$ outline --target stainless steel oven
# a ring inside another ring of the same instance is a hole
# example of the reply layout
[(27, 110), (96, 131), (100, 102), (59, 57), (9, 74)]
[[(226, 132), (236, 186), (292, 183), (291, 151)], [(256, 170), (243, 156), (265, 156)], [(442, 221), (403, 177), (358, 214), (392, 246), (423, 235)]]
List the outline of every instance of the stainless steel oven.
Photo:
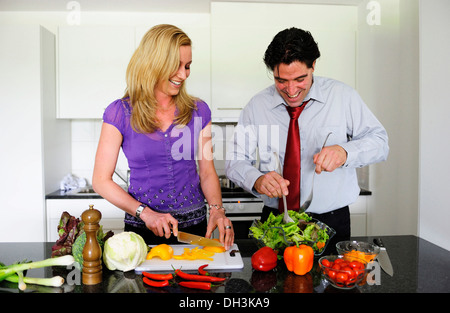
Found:
[[(262, 200), (238, 187), (234, 187), (230, 188), (222, 187), (222, 199), (223, 205), (226, 211), (226, 216), (232, 221), (235, 234), (235, 239), (248, 239), (249, 229), (255, 219), (260, 219), (264, 205)], [(218, 231), (217, 228), (214, 232), (214, 237), (218, 239)]]

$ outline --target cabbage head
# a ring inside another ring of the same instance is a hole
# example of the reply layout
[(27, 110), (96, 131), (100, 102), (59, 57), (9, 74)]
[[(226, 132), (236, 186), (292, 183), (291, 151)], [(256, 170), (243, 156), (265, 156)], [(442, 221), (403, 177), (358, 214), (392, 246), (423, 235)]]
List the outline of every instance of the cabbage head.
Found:
[(110, 270), (114, 270), (129, 271), (134, 269), (145, 260), (148, 251), (148, 247), (141, 236), (133, 232), (122, 232), (111, 237), (105, 242), (103, 254), (103, 260), (106, 266)]

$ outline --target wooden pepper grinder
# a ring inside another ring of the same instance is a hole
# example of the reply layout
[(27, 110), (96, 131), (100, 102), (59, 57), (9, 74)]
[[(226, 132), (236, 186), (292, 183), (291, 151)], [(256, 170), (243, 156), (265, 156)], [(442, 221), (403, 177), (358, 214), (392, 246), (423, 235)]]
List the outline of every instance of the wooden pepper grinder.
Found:
[(101, 262), (102, 252), (100, 246), (97, 240), (97, 233), (100, 227), (99, 224), (101, 217), (101, 212), (93, 208), (93, 205), (89, 205), (89, 209), (83, 212), (81, 217), (84, 223), (84, 230), (86, 234), (86, 242), (83, 251), (83, 257), (82, 280), (83, 284), (90, 285), (94, 285), (102, 282), (102, 260)]

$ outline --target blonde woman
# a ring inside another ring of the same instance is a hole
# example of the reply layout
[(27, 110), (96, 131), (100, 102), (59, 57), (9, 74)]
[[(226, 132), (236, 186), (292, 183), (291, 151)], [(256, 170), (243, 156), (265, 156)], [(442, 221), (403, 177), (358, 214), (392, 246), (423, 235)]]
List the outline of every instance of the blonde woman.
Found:
[[(219, 181), (213, 163), (211, 139), (211, 111), (206, 103), (189, 95), (186, 91), (185, 80), (189, 77), (192, 60), (191, 40), (183, 31), (172, 25), (159, 25), (150, 29), (145, 35), (130, 61), (126, 72), (127, 88), (124, 97), (111, 103), (104, 112), (102, 128), (96, 156), (92, 183), (96, 192), (113, 204), (125, 211), (125, 231), (133, 231), (143, 236), (148, 244), (175, 243), (178, 229), (188, 232), (210, 237), (215, 228), (219, 228), (220, 240), (227, 249), (234, 243), (234, 233), (231, 221), (226, 217), (223, 209)], [(114, 182), (112, 178), (120, 149), (122, 148), (130, 167), (130, 184), (127, 192)], [(210, 208), (208, 220), (205, 197)]]

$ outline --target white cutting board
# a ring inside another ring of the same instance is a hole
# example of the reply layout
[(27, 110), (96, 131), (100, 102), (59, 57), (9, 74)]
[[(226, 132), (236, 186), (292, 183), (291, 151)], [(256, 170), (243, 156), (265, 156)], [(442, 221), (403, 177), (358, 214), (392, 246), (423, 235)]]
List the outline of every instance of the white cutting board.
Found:
[[(163, 260), (158, 257), (155, 257), (149, 260), (146, 260), (137, 267), (135, 268), (135, 272), (140, 273), (144, 271), (173, 271), (174, 269), (191, 270), (197, 270), (200, 265), (209, 264), (204, 270), (240, 269), (244, 267), (243, 261), (238, 249), (237, 244), (233, 244), (233, 246), (227, 251), (220, 253), (215, 253), (212, 257), (213, 261), (201, 259), (197, 260), (177, 260), (173, 258), (168, 260)], [(179, 255), (183, 254), (185, 248), (193, 249), (197, 246), (188, 244), (186, 245), (171, 245), (174, 251), (174, 255)], [(230, 252), (235, 250), (234, 256), (230, 256)]]

